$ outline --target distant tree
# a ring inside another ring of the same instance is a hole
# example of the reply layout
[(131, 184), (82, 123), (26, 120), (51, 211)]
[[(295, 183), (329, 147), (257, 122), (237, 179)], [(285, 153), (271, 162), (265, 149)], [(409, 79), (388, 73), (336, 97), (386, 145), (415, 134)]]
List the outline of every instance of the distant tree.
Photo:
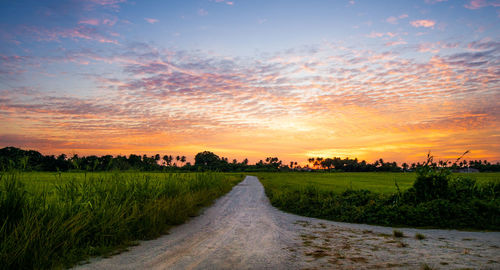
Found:
[(198, 166), (205, 170), (216, 170), (219, 166), (221, 162), (221, 159), (217, 155), (212, 152), (208, 151), (204, 151), (197, 154), (196, 153), (195, 160), (195, 166)]

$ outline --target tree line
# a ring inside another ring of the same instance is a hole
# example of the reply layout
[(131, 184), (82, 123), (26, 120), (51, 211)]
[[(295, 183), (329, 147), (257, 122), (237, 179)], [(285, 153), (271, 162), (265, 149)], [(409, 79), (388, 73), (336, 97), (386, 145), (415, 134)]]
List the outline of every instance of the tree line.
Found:
[[(320, 170), (350, 172), (375, 172), (379, 171), (384, 172), (407, 172), (414, 171), (418, 168), (424, 166), (425, 162), (420, 163), (420, 162), (408, 164), (409, 163), (402, 163), (400, 167), (396, 162), (386, 162), (381, 158), (370, 164), (363, 159), (360, 163), (357, 158), (351, 159), (347, 157), (343, 159), (339, 157), (327, 158), (317, 157), (315, 158), (309, 158), (308, 161), (312, 168)], [(500, 163), (493, 164), (485, 160), (463, 160), (455, 162), (441, 160), (437, 162), (433, 161), (427, 165), (434, 168), (441, 167), (449, 167), (453, 171), (459, 171), (467, 169), (474, 169), (481, 172), (494, 171), (500, 171)]]
[[(35, 171), (69, 171), (73, 170), (90, 171), (111, 171), (116, 170), (123, 171), (127, 170), (148, 171), (206, 171), (239, 172), (280, 171), (319, 171), (342, 172), (394, 172), (413, 171), (423, 164), (417, 163), (408, 164), (403, 162), (400, 167), (396, 162), (386, 162), (381, 158), (370, 164), (364, 160), (337, 157), (329, 158), (316, 157), (307, 159), (309, 163), (304, 166), (299, 165), (295, 160), (285, 164), (277, 157), (268, 157), (251, 165), (246, 157), (242, 162), (235, 159), (230, 160), (226, 157), (220, 157), (212, 152), (206, 151), (196, 154), (194, 164), (187, 162), (186, 156), (157, 154), (152, 156), (131, 154), (129, 156), (121, 155), (114, 156), (110, 155), (97, 156), (93, 155), (87, 156), (80, 156), (76, 154), (70, 157), (65, 154), (56, 155), (43, 155), (39, 152), (34, 150), (25, 150), (14, 147), (0, 148), (0, 171), (12, 170)], [(471, 168), (481, 171), (500, 171), (500, 163), (493, 164), (485, 160), (462, 160), (461, 162), (452, 164), (450, 169), (455, 170)], [(448, 160), (430, 164), (436, 167), (451, 164)]]

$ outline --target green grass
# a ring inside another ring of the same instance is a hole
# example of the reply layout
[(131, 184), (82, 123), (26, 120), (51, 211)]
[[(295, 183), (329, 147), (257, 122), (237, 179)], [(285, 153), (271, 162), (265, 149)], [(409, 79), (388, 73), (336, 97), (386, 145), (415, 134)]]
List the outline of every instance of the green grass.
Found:
[[(326, 191), (331, 191), (337, 193), (341, 193), (348, 189), (358, 190), (363, 189), (376, 193), (391, 194), (397, 192), (396, 181), (401, 191), (403, 191), (411, 187), (416, 178), (416, 173), (368, 172), (331, 173), (316, 173), (306, 172), (300, 173), (294, 172), (292, 173), (257, 173), (255, 174), (264, 185), (273, 188), (281, 188), (286, 189), (312, 185)], [(453, 175), (470, 177), (476, 180), (478, 184), (490, 182), (495, 182), (500, 183), (500, 173), (477, 173), (473, 174), (461, 173), (457, 173)]]
[(44, 269), (68, 267), (91, 256), (110, 254), (141, 239), (151, 239), (167, 232), (170, 227), (185, 222), (188, 218), (196, 215), (200, 209), (228, 191), (237, 183), (243, 179), (243, 175), (214, 173), (194, 173), (174, 174), (152, 173), (25, 173), (21, 174), (2, 174), (0, 181), (0, 269)]
[[(257, 173), (272, 204), (279, 209), (296, 214), (306, 216), (345, 222), (373, 224), (387, 226), (404, 226), (442, 228), (500, 230), (500, 173), (457, 174), (440, 176), (438, 171), (420, 176), (421, 180), (419, 185), (413, 186), (418, 175), (414, 173), (315, 173), (308, 172), (300, 173)], [(430, 185), (438, 185), (443, 177), (448, 185), (441, 187), (431, 187), (432, 194), (426, 188)], [(401, 192), (397, 192), (396, 181)]]

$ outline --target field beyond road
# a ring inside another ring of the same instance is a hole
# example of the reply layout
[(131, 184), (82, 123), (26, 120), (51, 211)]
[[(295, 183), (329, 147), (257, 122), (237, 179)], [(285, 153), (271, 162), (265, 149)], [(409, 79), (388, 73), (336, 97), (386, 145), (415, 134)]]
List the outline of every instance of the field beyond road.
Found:
[(273, 206), (285, 211), (300, 215), (343, 222), (373, 224), (387, 226), (402, 226), (465, 229), (477, 229), (500, 230), (500, 173), (451, 174), (447, 169), (433, 168), (429, 166), (421, 168), (419, 173), (266, 173), (260, 173), (256, 174), (260, 179)]
[[(304, 172), (300, 173), (294, 172), (292, 173), (254, 173), (266, 186), (278, 188), (286, 188), (291, 187), (295, 188), (310, 185), (315, 186), (323, 190), (339, 193), (343, 192), (348, 189), (360, 190), (362, 189), (377, 193), (391, 194), (397, 192), (396, 182), (402, 192), (412, 186), (416, 178), (416, 173), (410, 172), (401, 173), (385, 172), (362, 172), (330, 173)], [(476, 180), (478, 184), (493, 182), (500, 183), (500, 173), (455, 173), (454, 176), (463, 176), (470, 177)]]

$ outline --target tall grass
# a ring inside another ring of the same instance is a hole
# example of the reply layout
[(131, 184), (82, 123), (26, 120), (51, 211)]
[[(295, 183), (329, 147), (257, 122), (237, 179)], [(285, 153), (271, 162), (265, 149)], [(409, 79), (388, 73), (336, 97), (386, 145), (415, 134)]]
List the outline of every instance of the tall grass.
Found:
[(91, 256), (107, 254), (118, 247), (128, 245), (139, 239), (149, 239), (167, 232), (169, 227), (182, 223), (191, 216), (196, 215), (200, 208), (210, 203), (216, 198), (229, 191), (242, 177), (214, 173), (192, 174), (134, 175), (126, 174), (94, 175), (82, 180), (73, 179), (57, 184), (55, 188), (28, 192), (21, 180), (22, 175), (18, 173), (0, 175), (0, 269), (39, 269), (68, 267)]

